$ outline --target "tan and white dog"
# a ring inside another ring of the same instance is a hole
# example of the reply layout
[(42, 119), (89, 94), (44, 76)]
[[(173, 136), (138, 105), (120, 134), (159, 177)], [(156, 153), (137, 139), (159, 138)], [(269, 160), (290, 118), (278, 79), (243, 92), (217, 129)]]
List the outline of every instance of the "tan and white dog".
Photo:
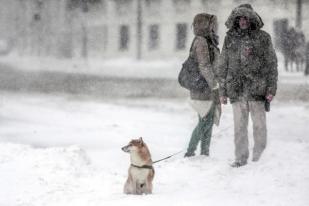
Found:
[(154, 176), (155, 172), (152, 163), (151, 155), (147, 146), (143, 141), (141, 137), (140, 139), (135, 139), (131, 140), (127, 146), (122, 147), (122, 151), (130, 153), (131, 164), (128, 171), (128, 177), (124, 187), (124, 194), (152, 194), (152, 183)]

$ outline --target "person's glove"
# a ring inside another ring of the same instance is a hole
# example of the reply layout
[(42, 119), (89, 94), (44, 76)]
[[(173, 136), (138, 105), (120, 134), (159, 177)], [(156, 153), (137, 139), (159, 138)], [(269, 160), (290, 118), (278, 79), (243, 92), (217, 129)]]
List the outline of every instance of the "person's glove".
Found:
[(266, 99), (269, 103), (270, 102), (272, 101), (274, 96), (272, 94), (268, 94), (266, 97)]
[(225, 96), (221, 96), (220, 99), (221, 104), (227, 104), (227, 97)]

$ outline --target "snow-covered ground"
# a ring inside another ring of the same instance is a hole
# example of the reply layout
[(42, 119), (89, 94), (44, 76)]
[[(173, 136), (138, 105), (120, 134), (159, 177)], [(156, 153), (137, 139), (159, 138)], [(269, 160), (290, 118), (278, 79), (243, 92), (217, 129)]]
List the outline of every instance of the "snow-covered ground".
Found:
[(137, 61), (136, 59), (124, 58), (120, 58), (107, 60), (95, 58), (84, 59), (78, 58), (68, 59), (62, 58), (62, 59), (47, 57), (30, 57), (28, 56), (24, 57), (13, 54), (6, 56), (0, 56), (0, 62), (18, 69), (26, 71), (52, 71), (68, 73), (93, 74), (108, 77), (145, 78), (176, 78), (183, 60), (177, 59), (166, 60), (142, 61)]
[[(15, 54), (12, 54), (7, 56), (0, 56), (0, 63), (7, 65), (19, 70), (26, 71), (37, 71), (41, 72), (43, 71), (68, 73), (91, 74), (107, 77), (138, 78), (157, 78), (176, 79), (178, 74), (185, 59), (155, 60), (151, 61), (147, 60), (138, 61), (134, 59), (125, 58), (105, 60), (101, 59), (90, 58), (87, 60), (78, 58), (68, 59), (62, 58), (62, 59), (47, 57), (39, 57), (19, 56)], [(283, 57), (280, 52), (277, 52), (279, 73), (279, 82), (295, 84), (302, 84), (304, 83), (309, 84), (309, 78), (304, 77), (303, 72), (287, 72), (284, 70)]]
[[(1, 124), (0, 135), (0, 206), (81, 206), (102, 205), (106, 206), (137, 205), (170, 205), (197, 206), (201, 205), (274, 206), (309, 206), (309, 138), (309, 102), (284, 103), (274, 102), (268, 117), (268, 146), (260, 161), (256, 163), (250, 161), (247, 166), (240, 168), (232, 168), (228, 165), (233, 159), (233, 135), (231, 106), (225, 106), (220, 127), (215, 129), (211, 145), (211, 155), (207, 158), (199, 156), (187, 159), (180, 154), (155, 165), (156, 174), (154, 182), (154, 191), (152, 195), (135, 196), (122, 194), (122, 190), (126, 177), (129, 164), (129, 156), (120, 150), (130, 139), (142, 136), (150, 148), (153, 161), (184, 149), (189, 141), (189, 137), (197, 118), (185, 100), (179, 99), (122, 99), (101, 101), (88, 99), (78, 99), (66, 96), (40, 96), (4, 93), (2, 91), (0, 101), (0, 120)], [(252, 148), (252, 132), (250, 132), (250, 144)]]

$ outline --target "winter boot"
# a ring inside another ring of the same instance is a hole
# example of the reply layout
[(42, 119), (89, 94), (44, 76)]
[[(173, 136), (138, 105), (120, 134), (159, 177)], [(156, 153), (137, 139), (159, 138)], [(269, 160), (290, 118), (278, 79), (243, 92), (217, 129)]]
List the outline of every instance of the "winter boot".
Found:
[(209, 151), (201, 151), (200, 155), (201, 154), (202, 155), (209, 156)]
[(247, 164), (247, 161), (234, 161), (231, 165), (231, 167), (237, 168), (243, 166)]
[(186, 157), (190, 157), (195, 156), (195, 153), (193, 152), (186, 152), (184, 156), (186, 159)]
[(257, 162), (260, 158), (259, 156), (254, 156), (252, 159), (253, 162)]

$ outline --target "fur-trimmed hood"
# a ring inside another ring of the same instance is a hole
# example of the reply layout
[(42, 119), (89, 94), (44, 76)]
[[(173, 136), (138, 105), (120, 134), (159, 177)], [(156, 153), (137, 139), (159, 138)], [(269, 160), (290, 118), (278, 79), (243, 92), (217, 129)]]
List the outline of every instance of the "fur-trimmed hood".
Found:
[(245, 16), (249, 19), (250, 23), (255, 25), (255, 29), (257, 29), (257, 30), (263, 27), (264, 24), (260, 16), (255, 12), (250, 4), (243, 4), (233, 9), (225, 24), (228, 29), (233, 29), (235, 22), (236, 18), (238, 17)]

